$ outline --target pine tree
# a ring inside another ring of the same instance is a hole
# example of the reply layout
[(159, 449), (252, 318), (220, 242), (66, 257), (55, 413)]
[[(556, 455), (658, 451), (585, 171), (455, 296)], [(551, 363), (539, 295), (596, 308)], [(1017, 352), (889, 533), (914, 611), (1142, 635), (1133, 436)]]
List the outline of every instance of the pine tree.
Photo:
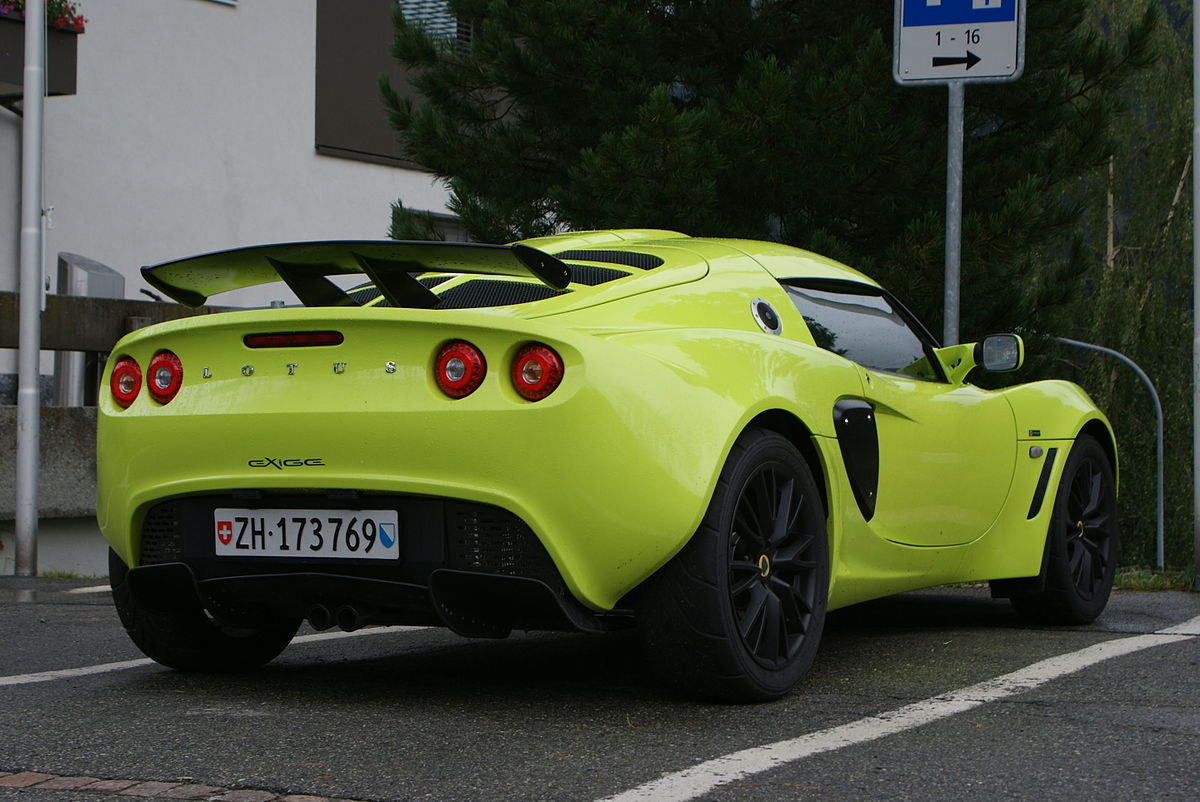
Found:
[[(693, 235), (773, 238), (833, 256), (870, 273), (906, 300), (934, 330), (940, 330), (944, 225), (946, 92), (939, 88), (896, 87), (891, 78), (893, 0), (836, 4), (821, 0), (546, 0), (450, 0), (452, 13), (476, 26), (470, 49), (431, 38), (398, 15), (394, 54), (411, 69), (422, 98), (412, 102), (383, 86), (392, 121), (408, 154), (448, 182), (451, 208), (477, 240), (506, 241), (566, 228), (647, 227), (677, 229)], [(1152, 5), (1117, 37), (1105, 37), (1088, 25), (1089, 0), (1039, 0), (1029, 4), (1025, 76), (1016, 83), (968, 87), (963, 250), (963, 335), (969, 337), (1055, 318), (1072, 295), (1086, 267), (1077, 238), (1082, 207), (1076, 193), (1080, 179), (1104, 164), (1115, 146), (1110, 124), (1120, 109), (1119, 87), (1151, 61), (1150, 41), (1158, 18)], [(392, 235), (410, 236), (422, 230), (420, 215), (396, 206)]]
[[(1094, 9), (1093, 29), (1115, 36), (1137, 24), (1146, 5), (1161, 5), (1168, 23), (1154, 31), (1151, 47), (1160, 57), (1151, 69), (1135, 77), (1121, 93), (1132, 113), (1114, 131), (1117, 146), (1111, 164), (1085, 186), (1094, 202), (1087, 223), (1088, 255), (1096, 285), (1079, 338), (1118, 350), (1133, 359), (1148, 374), (1158, 390), (1165, 420), (1165, 517), (1166, 565), (1183, 568), (1192, 565), (1192, 405), (1191, 336), (1192, 319), (1191, 88), (1190, 3), (1174, 0), (1106, 0)], [(1084, 358), (1077, 352), (1063, 352), (1063, 358), (1081, 364), (1080, 378), (1110, 415), (1121, 449), (1121, 494), (1124, 564), (1148, 566), (1154, 564), (1155, 498), (1155, 422), (1151, 400), (1132, 372), (1107, 357)]]

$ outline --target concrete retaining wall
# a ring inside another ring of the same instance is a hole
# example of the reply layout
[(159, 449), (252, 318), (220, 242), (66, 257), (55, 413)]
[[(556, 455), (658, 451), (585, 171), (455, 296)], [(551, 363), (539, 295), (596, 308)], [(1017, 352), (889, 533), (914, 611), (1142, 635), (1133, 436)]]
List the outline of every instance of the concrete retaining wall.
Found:
[[(86, 576), (101, 576), (107, 573), (107, 549), (94, 520), (96, 484), (95, 457), (96, 408), (92, 407), (43, 407), (40, 417), (40, 446), (38, 562), (39, 573), (61, 572)], [(0, 574), (13, 574), (15, 562), (15, 507), (17, 407), (0, 405)]]
[[(96, 487), (95, 452), (96, 407), (46, 407), (41, 410), (40, 429), (41, 472), (39, 482), (39, 515), (56, 519), (94, 516)], [(16, 454), (17, 406), (0, 406), (0, 455), (0, 521), (12, 521), (15, 516)]]

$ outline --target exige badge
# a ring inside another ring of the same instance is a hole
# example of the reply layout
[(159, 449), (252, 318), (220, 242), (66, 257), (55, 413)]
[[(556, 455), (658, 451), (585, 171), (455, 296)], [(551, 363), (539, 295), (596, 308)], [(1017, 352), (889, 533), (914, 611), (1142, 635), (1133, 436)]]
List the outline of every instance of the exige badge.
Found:
[(259, 459), (252, 459), (247, 462), (248, 466), (254, 468), (262, 468), (273, 467), (280, 471), (285, 468), (298, 467), (305, 467), (324, 466), (325, 464), (322, 458), (291, 459), (275, 458), (263, 458)]

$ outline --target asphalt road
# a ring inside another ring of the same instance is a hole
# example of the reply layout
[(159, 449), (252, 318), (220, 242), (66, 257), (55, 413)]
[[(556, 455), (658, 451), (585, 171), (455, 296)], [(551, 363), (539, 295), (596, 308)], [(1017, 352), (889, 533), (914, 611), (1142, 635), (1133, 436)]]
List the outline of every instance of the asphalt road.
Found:
[[(671, 772), (705, 767), (711, 759), (812, 734), (820, 750), (792, 760), (781, 745), (767, 751), (779, 764), (723, 782), (645, 789), (638, 798), (698, 798), (708, 800), (850, 799), (959, 799), (974, 792), (1000, 798), (1200, 799), (1200, 670), (1200, 594), (1119, 593), (1096, 625), (1074, 629), (1025, 627), (984, 589), (937, 589), (862, 605), (832, 615), (814, 669), (798, 690), (780, 702), (745, 707), (702, 704), (679, 698), (649, 677), (632, 635), (521, 634), (503, 641), (467, 641), (440, 630), (389, 630), (361, 636), (299, 642), (260, 672), (234, 676), (183, 675), (154, 665), (32, 678), (32, 674), (133, 660), (142, 656), (126, 639), (106, 594), (68, 594), (83, 582), (0, 578), (0, 772), (150, 781), (366, 800), (595, 800), (626, 793)], [(1053, 656), (1068, 660), (1190, 621), (1180, 635), (1143, 637), (1138, 651), (1080, 667), (1022, 690), (873, 739), (836, 741), (847, 727), (896, 726), (912, 703), (944, 704), (959, 689), (1018, 672)], [(102, 802), (113, 797), (74, 791), (1, 787), (0, 802)]]

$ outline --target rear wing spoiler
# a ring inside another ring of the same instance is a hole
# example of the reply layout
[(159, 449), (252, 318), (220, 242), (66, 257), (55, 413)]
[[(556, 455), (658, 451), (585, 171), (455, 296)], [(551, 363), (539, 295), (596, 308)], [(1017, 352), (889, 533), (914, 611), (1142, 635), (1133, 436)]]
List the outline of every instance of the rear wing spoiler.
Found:
[(416, 274), (431, 272), (463, 273), (534, 277), (555, 289), (564, 289), (571, 279), (566, 265), (558, 259), (532, 247), (522, 245), (397, 241), (320, 241), (255, 246), (212, 253), (140, 268), (146, 282), (172, 299), (190, 307), (203, 306), (214, 294), (283, 280), (305, 306), (357, 306), (344, 289), (329, 280), (328, 276), (364, 273), (393, 307), (432, 308), (440, 298), (416, 279)]

